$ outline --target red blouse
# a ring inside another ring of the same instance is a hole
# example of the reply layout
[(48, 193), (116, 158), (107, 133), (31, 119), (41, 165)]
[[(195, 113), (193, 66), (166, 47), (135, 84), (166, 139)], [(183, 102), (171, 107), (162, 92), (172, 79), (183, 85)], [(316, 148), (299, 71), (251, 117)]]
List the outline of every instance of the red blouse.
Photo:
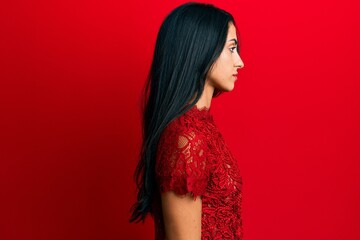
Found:
[(161, 135), (157, 150), (157, 154), (155, 171), (158, 188), (153, 202), (154, 212), (155, 240), (166, 240), (162, 215), (160, 193), (168, 191), (173, 191), (179, 195), (183, 195), (189, 192), (195, 200), (198, 195), (202, 198), (201, 239), (215, 240), (216, 239), (237, 239), (241, 240), (243, 236), (241, 212), (242, 194), (242, 180), (236, 159), (230, 151), (214, 121), (209, 109), (206, 108), (198, 109), (195, 104), (189, 111), (174, 120), (166, 127)]

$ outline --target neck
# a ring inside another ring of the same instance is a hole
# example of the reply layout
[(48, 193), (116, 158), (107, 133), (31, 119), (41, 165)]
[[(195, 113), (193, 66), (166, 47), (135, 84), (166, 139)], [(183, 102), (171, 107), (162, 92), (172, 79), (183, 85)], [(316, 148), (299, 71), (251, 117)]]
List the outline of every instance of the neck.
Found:
[[(205, 107), (209, 109), (211, 105), (211, 102), (214, 90), (214, 87), (209, 84), (207, 80), (206, 79), (204, 90), (201, 95), (201, 96), (197, 102), (196, 105), (198, 109)], [(195, 95), (191, 100), (190, 103), (195, 99)]]

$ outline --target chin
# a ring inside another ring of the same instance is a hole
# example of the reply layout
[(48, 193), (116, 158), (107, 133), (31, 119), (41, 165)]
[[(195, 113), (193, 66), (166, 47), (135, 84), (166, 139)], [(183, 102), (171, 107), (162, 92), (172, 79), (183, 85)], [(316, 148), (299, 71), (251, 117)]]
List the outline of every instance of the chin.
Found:
[(234, 83), (230, 83), (229, 85), (225, 86), (222, 88), (221, 89), (222, 91), (227, 92), (231, 92), (234, 88)]
[(220, 84), (217, 84), (215, 88), (216, 88), (222, 91), (223, 92), (230, 92), (234, 89), (235, 83), (236, 82), (229, 82), (225, 84), (224, 83)]
[(231, 90), (230, 88), (228, 92), (230, 92), (234, 90), (234, 87), (231, 88)]

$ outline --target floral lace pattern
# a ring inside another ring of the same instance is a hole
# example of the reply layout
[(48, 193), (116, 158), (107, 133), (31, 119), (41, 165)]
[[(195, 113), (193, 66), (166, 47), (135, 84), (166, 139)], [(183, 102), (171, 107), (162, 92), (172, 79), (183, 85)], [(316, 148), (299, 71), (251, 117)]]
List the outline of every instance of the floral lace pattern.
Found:
[(241, 213), (242, 193), (241, 195), (242, 184), (242, 180), (236, 159), (229, 149), (225, 142), (214, 121), (209, 109), (206, 108), (198, 109), (195, 104), (190, 110), (170, 123), (165, 129), (162, 134), (159, 142), (155, 169), (156, 177), (158, 184), (158, 191), (154, 200), (154, 208), (155, 240), (166, 240), (162, 216), (160, 192), (174, 191), (177, 195), (183, 195), (189, 193), (193, 196), (194, 200), (200, 195), (202, 200), (201, 239), (213, 240), (222, 239), (243, 239), (243, 234)]

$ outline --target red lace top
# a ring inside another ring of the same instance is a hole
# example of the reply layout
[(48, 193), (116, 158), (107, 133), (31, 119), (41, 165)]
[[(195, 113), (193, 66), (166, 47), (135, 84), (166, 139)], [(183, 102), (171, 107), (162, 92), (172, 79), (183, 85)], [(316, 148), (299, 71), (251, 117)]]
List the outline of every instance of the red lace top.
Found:
[(166, 127), (161, 135), (158, 146), (155, 171), (158, 188), (153, 202), (154, 212), (155, 240), (166, 240), (164, 225), (162, 215), (160, 193), (168, 191), (173, 191), (177, 194), (181, 195), (189, 193), (193, 196), (194, 200), (200, 195), (202, 202), (201, 233), (201, 240), (243, 239), (241, 211), (242, 196), (241, 192), (242, 186), (242, 180), (236, 159), (230, 151), (216, 125), (210, 112), (210, 109), (205, 108), (199, 109), (194, 105), (189, 111), (174, 120)]

